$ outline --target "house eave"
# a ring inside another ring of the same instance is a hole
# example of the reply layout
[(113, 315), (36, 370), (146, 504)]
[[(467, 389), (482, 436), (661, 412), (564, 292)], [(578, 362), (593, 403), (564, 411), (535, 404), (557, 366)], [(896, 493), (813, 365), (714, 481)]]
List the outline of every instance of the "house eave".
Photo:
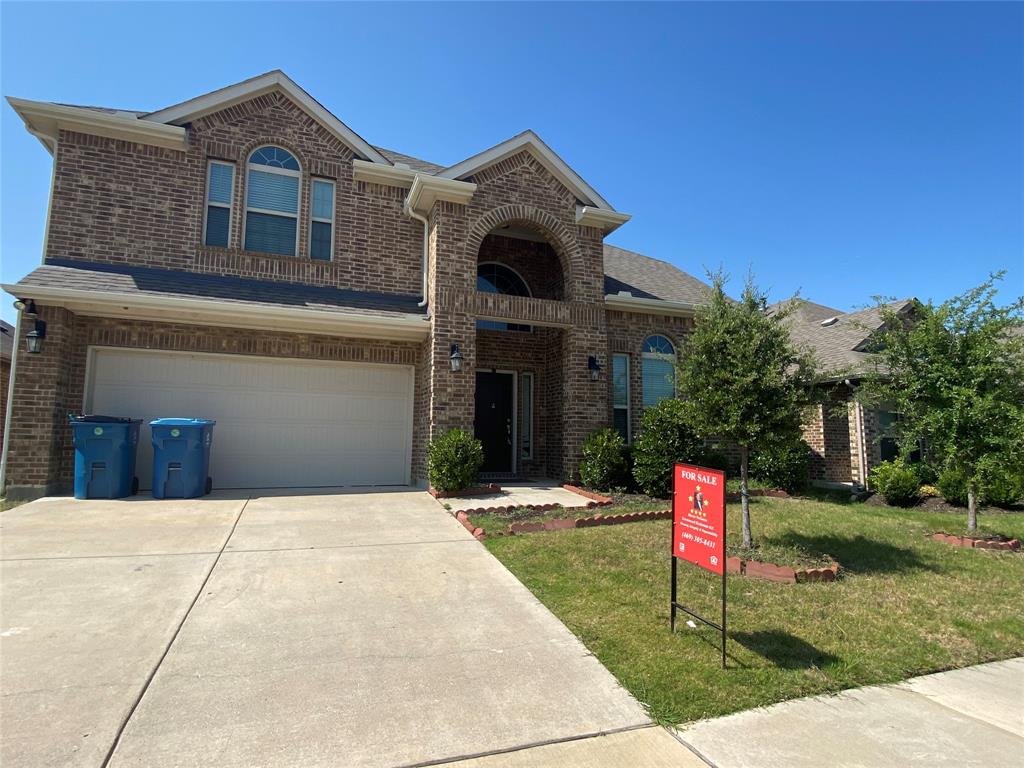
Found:
[(64, 307), (79, 314), (161, 322), (175, 322), (272, 331), (305, 332), (349, 337), (419, 341), (429, 334), (429, 320), (425, 315), (399, 313), (384, 315), (246, 304), (173, 296), (160, 296), (13, 284), (0, 286), (11, 295), (31, 298), (44, 305)]
[(353, 162), (354, 180), (407, 189), (411, 187), (418, 173), (409, 169), (387, 166), (356, 158)]
[(677, 316), (693, 316), (701, 305), (691, 303), (666, 301), (658, 299), (651, 299), (641, 298), (619, 294), (606, 294), (605, 299), (606, 308), (620, 311)]
[(576, 221), (578, 225), (596, 228), (600, 230), (606, 235), (614, 231), (631, 219), (631, 215), (589, 206), (577, 206)]
[(477, 188), (476, 184), (421, 174), (416, 174), (411, 184), (405, 203), (406, 208), (422, 215), (427, 215), (438, 200), (446, 201), (464, 205), (469, 203)]

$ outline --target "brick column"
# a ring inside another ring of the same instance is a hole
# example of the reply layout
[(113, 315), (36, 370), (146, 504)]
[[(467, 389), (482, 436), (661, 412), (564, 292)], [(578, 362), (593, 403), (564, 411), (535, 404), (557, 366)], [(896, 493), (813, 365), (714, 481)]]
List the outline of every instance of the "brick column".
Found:
[[(591, 432), (608, 426), (608, 386), (605, 380), (611, 373), (611, 366), (607, 355), (608, 345), (606, 324), (603, 311), (597, 324), (589, 326), (575, 326), (562, 331), (562, 377), (563, 393), (562, 406), (561, 475), (564, 480), (576, 479), (583, 443)], [(601, 367), (599, 381), (593, 381), (588, 367), (589, 356), (596, 356)]]
[(67, 413), (80, 410), (82, 404), (70, 402), (79, 388), (74, 386), (73, 377), (82, 373), (82, 354), (74, 346), (75, 315), (64, 308), (39, 307), (39, 319), (47, 322), (47, 332), (42, 352), (30, 355), (25, 349), (24, 335), (34, 327), (33, 319), (23, 318), (21, 339), (16, 339), (15, 354), (19, 355), (16, 381), (13, 393), (13, 410), (7, 471), (8, 495), (12, 498), (30, 498), (69, 491), (73, 464), (71, 435), (67, 420)]

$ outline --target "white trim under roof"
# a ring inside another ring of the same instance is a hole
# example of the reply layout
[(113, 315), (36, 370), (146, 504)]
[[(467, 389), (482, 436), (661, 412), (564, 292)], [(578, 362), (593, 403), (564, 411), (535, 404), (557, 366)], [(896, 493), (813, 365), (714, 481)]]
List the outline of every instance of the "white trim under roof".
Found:
[(702, 305), (685, 302), (679, 302), (635, 297), (625, 292), (617, 294), (606, 294), (605, 299), (606, 308), (623, 311), (638, 312), (648, 314), (677, 315), (693, 315)]
[(24, 122), (27, 130), (38, 138), (45, 148), (53, 155), (59, 131), (65, 130), (183, 151), (187, 148), (187, 133), (183, 127), (141, 121), (131, 112), (106, 112), (93, 109), (8, 97), (8, 102)]
[(273, 90), (279, 90), (298, 104), (341, 140), (366, 159), (375, 163), (392, 166), (388, 160), (280, 70), (274, 70), (264, 74), (163, 109), (142, 116), (139, 121), (161, 123), (185, 123), (202, 115), (221, 110)]
[(274, 331), (313, 332), (336, 336), (398, 340), (421, 340), (429, 334), (430, 325), (427, 316), (408, 313), (378, 315), (299, 308), (256, 305), (185, 297), (136, 294), (14, 284), (0, 286), (11, 295), (29, 297), (46, 305), (61, 306), (81, 314), (166, 322), (177, 322)]
[(405, 207), (423, 215), (427, 215), (437, 200), (444, 200), (461, 204), (468, 204), (477, 188), (476, 184), (428, 175), (418, 174), (414, 178), (405, 202)]
[(409, 188), (418, 174), (410, 169), (382, 165), (357, 158), (353, 160), (354, 180), (404, 188)]
[(577, 174), (530, 129), (516, 136), (467, 159), (438, 173), (438, 177), (456, 179), (471, 175), (524, 149), (529, 149), (542, 165), (586, 203), (610, 211), (614, 211), (613, 207)]
[(577, 206), (576, 217), (577, 224), (601, 229), (607, 235), (631, 219), (631, 215), (587, 206)]

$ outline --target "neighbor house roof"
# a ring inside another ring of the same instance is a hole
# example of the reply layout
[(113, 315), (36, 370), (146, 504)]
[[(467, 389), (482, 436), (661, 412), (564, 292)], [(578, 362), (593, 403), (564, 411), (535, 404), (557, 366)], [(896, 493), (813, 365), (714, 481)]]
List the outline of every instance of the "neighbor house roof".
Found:
[(712, 289), (707, 284), (666, 262), (605, 243), (604, 248), (605, 294), (609, 296), (628, 294), (633, 298), (693, 305), (707, 304)]
[[(844, 313), (832, 308), (799, 299), (790, 299), (771, 305), (768, 309), (770, 313), (796, 302), (797, 306), (787, 320), (790, 326), (791, 339), (797, 344), (810, 349), (815, 355), (822, 371), (828, 374), (864, 374), (871, 368), (871, 355), (866, 346), (872, 333), (884, 325), (881, 308), (877, 306), (853, 312)], [(898, 314), (905, 314), (915, 303), (913, 299), (905, 299), (884, 304)]]
[[(0, 359), (7, 360), (11, 359), (13, 353), (15, 328), (5, 321), (0, 320)], [(6, 382), (0, 382), (0, 386), (6, 386)]]

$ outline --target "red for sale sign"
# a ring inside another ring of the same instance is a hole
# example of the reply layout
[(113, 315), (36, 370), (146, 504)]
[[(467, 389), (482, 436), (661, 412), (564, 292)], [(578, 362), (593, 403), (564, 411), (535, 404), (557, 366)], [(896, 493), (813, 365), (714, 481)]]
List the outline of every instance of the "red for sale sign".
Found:
[(677, 464), (674, 469), (673, 534), (673, 555), (721, 575), (725, 566), (725, 475), (721, 471), (689, 465)]

